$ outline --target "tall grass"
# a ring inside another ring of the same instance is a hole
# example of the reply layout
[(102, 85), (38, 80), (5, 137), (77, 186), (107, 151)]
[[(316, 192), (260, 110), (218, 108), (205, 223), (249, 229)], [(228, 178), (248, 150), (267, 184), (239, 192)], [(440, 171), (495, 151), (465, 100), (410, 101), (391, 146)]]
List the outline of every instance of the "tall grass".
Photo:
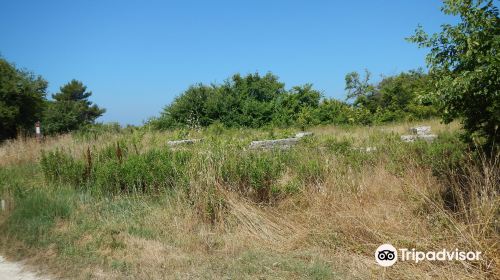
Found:
[(58, 219), (64, 219), (69, 217), (74, 208), (73, 193), (70, 189), (60, 189), (57, 191), (49, 191), (41, 189), (22, 190), (15, 191), (14, 202), (15, 207), (6, 222), (6, 226), (2, 230), (6, 234), (14, 235), (19, 239), (23, 241), (30, 246), (39, 246), (48, 245), (45, 240), (49, 239), (50, 231)]
[[(301, 140), (299, 145), (287, 150), (251, 150), (247, 147), (253, 139), (289, 137), (294, 131), (277, 129), (255, 130), (226, 129), (217, 125), (204, 131), (182, 130), (163, 133), (133, 129), (119, 132), (91, 132), (73, 137), (67, 136), (54, 146), (44, 146), (42, 156), (33, 158), (29, 166), (18, 160), (0, 171), (0, 192), (11, 197), (16, 204), (5, 216), (7, 222), (0, 221), (0, 230), (34, 247), (44, 245), (57, 248), (56, 255), (67, 262), (82, 262), (94, 269), (80, 278), (98, 278), (94, 270), (102, 271), (104, 278), (222, 278), (228, 275), (235, 278), (347, 279), (387, 278), (394, 279), (432, 278), (444, 275), (457, 279), (494, 278), (498, 273), (499, 161), (498, 156), (486, 160), (466, 152), (452, 128), (438, 125), (439, 137), (435, 142), (402, 143), (397, 135), (410, 125), (363, 128), (314, 127), (315, 136)], [(455, 248), (481, 250), (486, 258), (478, 263), (398, 263), (394, 269), (383, 270), (373, 264), (373, 250), (387, 241), (398, 247), (428, 249)], [(204, 138), (194, 145), (173, 148), (166, 145), (167, 139)], [(366, 147), (377, 147), (375, 151), (366, 152)]]

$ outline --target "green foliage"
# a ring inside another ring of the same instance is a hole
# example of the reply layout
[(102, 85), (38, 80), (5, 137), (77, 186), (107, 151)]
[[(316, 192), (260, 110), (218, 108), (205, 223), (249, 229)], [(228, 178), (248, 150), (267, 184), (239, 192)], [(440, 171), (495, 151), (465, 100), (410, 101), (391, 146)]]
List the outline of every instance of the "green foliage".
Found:
[(351, 99), (355, 98), (355, 105), (359, 104), (367, 98), (373, 96), (375, 88), (369, 82), (371, 74), (368, 70), (365, 70), (365, 75), (362, 79), (358, 72), (354, 72), (348, 73), (345, 77), (345, 90), (347, 91), (347, 95), (346, 99)]
[(60, 92), (55, 94), (52, 96), (54, 100), (49, 102), (46, 110), (45, 110), (42, 123), (46, 134), (50, 134), (63, 133), (79, 129), (86, 126), (94, 123), (96, 119), (102, 115), (105, 111), (105, 109), (100, 108), (87, 99), (92, 95), (92, 94), (82, 82), (76, 80), (72, 80), (60, 88)]
[(121, 162), (115, 160), (107, 161), (97, 165), (95, 171), (93, 186), (105, 193), (134, 192), (150, 193), (179, 188), (186, 186), (187, 180), (184, 170), (190, 159), (192, 153), (181, 151), (175, 152), (171, 152), (167, 150), (163, 151), (153, 150), (141, 155), (130, 155)]
[(295, 124), (302, 126), (310, 125), (316, 122), (316, 114), (315, 110), (319, 108), (322, 95), (319, 91), (313, 89), (312, 84), (307, 84), (303, 86), (296, 86), (276, 100), (276, 109), (273, 113), (273, 124), (281, 126), (287, 126)]
[(365, 125), (403, 120), (409, 120), (429, 118), (436, 114), (434, 107), (430, 102), (420, 97), (429, 89), (429, 77), (420, 70), (400, 74), (393, 77), (386, 77), (377, 85), (369, 83), (369, 71), (363, 79), (357, 72), (349, 73), (346, 77), (346, 88), (348, 99), (355, 98), (353, 105), (331, 98), (324, 98), (321, 92), (313, 88), (312, 83), (293, 87), (289, 90), (285, 90), (284, 84), (278, 81), (277, 77), (270, 73), (263, 76), (252, 74), (243, 77), (237, 74), (221, 85), (213, 84), (209, 86), (199, 84), (192, 86), (174, 100), (174, 102), (166, 107), (160, 117), (150, 120), (148, 124), (157, 129), (164, 129), (185, 127), (190, 128), (207, 127), (216, 122), (224, 127), (251, 127), (255, 128), (268, 126), (283, 127), (295, 126), (305, 129), (310, 126), (321, 124), (361, 124)]
[(370, 73), (367, 71), (363, 80), (357, 72), (349, 73), (346, 77), (346, 89), (348, 92), (348, 99), (355, 98), (353, 105), (355, 109), (352, 114), (352, 122), (361, 124), (384, 123), (405, 120), (427, 119), (437, 114), (435, 107), (430, 101), (425, 99), (424, 95), (431, 90), (430, 78), (421, 70), (404, 72), (394, 76), (385, 77), (377, 84), (369, 84)]
[(461, 164), (464, 159), (466, 147), (459, 140), (457, 133), (442, 133), (439, 138), (434, 141), (430, 144), (423, 142), (417, 142), (412, 147), (412, 154), (417, 155), (416, 157), (422, 166), (429, 166), (432, 168), (434, 175), (446, 174), (449, 170)]
[(188, 177), (185, 173), (185, 168), (189, 163), (192, 153), (187, 151), (151, 150), (143, 154), (129, 153), (126, 145), (120, 144), (109, 146), (100, 151), (94, 152), (89, 151), (81, 160), (76, 159), (60, 150), (43, 154), (41, 161), (42, 170), (47, 181), (58, 183), (67, 183), (82, 188), (87, 188), (92, 192), (99, 194), (140, 193), (150, 193), (163, 191), (186, 186)]
[(19, 131), (33, 132), (36, 121), (40, 119), (44, 108), (47, 83), (44, 79), (29, 72), (18, 69), (12, 64), (0, 57), (0, 141), (9, 138), (15, 137)]
[(352, 148), (352, 142), (346, 139), (339, 140), (336, 138), (327, 138), (325, 142), (325, 146), (329, 151), (340, 154), (345, 154), (349, 152)]
[(223, 182), (236, 190), (244, 192), (255, 192), (257, 201), (269, 201), (272, 188), (276, 185), (278, 180), (281, 176), (285, 169), (285, 165), (286, 155), (279, 151), (269, 151), (267, 152), (251, 152), (239, 154), (234, 153), (230, 154), (226, 154), (225, 159), (221, 164), (220, 178)]
[(321, 101), (315, 113), (318, 121), (322, 124), (333, 124), (338, 125), (343, 124), (347, 124), (351, 122), (350, 119), (351, 119), (352, 111), (351, 107), (345, 103), (338, 100), (332, 99), (325, 99)]
[(325, 164), (321, 159), (317, 157), (311, 158), (306, 158), (302, 157), (292, 168), (296, 170), (297, 178), (304, 184), (318, 184), (323, 182), (326, 178)]
[(192, 86), (181, 95), (176, 98), (173, 103), (165, 108), (160, 118), (152, 120), (151, 123), (154, 127), (162, 129), (180, 127), (185, 126), (193, 128), (201, 126), (207, 126), (216, 121), (218, 121), (227, 126), (261, 127), (271, 121), (274, 108), (274, 101), (284, 93), (284, 84), (278, 82), (278, 78), (270, 73), (262, 76), (256, 73), (243, 77), (237, 74), (227, 81), (222, 85), (215, 85), (207, 86), (200, 84)]
[(444, 24), (441, 32), (430, 36), (419, 26), (413, 36), (408, 39), (421, 47), (430, 49), (427, 60), (432, 80), (436, 86), (435, 90), (429, 93), (428, 98), (433, 100), (439, 107), (444, 121), (448, 123), (457, 118), (462, 120), (466, 133), (465, 138), (467, 142), (472, 143), (475, 136), (488, 150), (498, 145), (500, 138), (498, 127), (500, 120), (500, 20), (498, 14), (498, 10), (493, 1), (473, 0), (445, 0), (442, 10), (445, 14), (460, 17), (460, 21), (457, 25)]
[(71, 156), (60, 150), (50, 152), (44, 152), (40, 161), (42, 169), (44, 175), (47, 180), (60, 183), (63, 182), (71, 184), (78, 185), (82, 183), (84, 179), (84, 174), (85, 170), (84, 163), (76, 160)]

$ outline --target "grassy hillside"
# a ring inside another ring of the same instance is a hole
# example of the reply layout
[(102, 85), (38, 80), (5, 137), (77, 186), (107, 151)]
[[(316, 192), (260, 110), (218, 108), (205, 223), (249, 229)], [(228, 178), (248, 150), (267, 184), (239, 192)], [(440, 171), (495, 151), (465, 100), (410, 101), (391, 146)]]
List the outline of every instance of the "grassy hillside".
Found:
[[(202, 131), (182, 130), (163, 132), (130, 129), (117, 132), (86, 132), (46, 139), (42, 144), (29, 139), (6, 142), (0, 148), (0, 196), (7, 201), (7, 210), (0, 214), (0, 244), (2, 252), (14, 257), (25, 258), (59, 276), (82, 279), (166, 278), (171, 279), (355, 279), (383, 278), (392, 279), (438, 278), (457, 279), (487, 279), (499, 275), (499, 160), (476, 162), (471, 159), (458, 139), (456, 124), (443, 125), (431, 120), (432, 130), (440, 136), (435, 142), (402, 143), (399, 138), (413, 123), (368, 127), (315, 127), (313, 137), (303, 139), (298, 146), (288, 150), (257, 151), (247, 149), (252, 140), (279, 138), (295, 135), (293, 129), (241, 130), (214, 126)], [(373, 256), (376, 248), (383, 243), (422, 250), (459, 249), (482, 252), (483, 260), (476, 262), (399, 262), (391, 268), (382, 268), (376, 264)], [(203, 137), (202, 142), (189, 146), (167, 147), (167, 140)], [(376, 151), (366, 152), (365, 147), (376, 147)]]

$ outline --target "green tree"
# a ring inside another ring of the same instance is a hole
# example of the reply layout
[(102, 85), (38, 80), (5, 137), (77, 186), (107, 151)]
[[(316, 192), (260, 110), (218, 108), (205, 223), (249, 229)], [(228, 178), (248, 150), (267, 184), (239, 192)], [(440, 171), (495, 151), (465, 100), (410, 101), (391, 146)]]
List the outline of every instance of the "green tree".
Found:
[(235, 95), (241, 100), (240, 105), (241, 103), (239, 118), (239, 125), (249, 127), (259, 127), (271, 123), (275, 107), (276, 100), (286, 92), (284, 83), (280, 82), (278, 77), (271, 73), (261, 76), (257, 73), (254, 74), (250, 74), (243, 77), (237, 74), (232, 77), (231, 85)]
[(314, 119), (314, 110), (318, 108), (322, 97), (322, 93), (312, 88), (312, 84), (306, 84), (302, 86), (295, 86), (289, 91), (282, 94), (276, 99), (273, 119), (273, 123), (280, 126), (288, 126), (297, 123), (299, 117), (301, 116), (302, 120), (308, 119), (304, 117), (307, 115), (309, 119)]
[(365, 70), (365, 74), (362, 78), (358, 72), (352, 72), (348, 73), (345, 77), (345, 89), (347, 92), (347, 100), (354, 99), (353, 106), (373, 107), (374, 110), (377, 104), (369, 104), (376, 100), (377, 96), (375, 91), (375, 87), (371, 84), (369, 82), (371, 74), (368, 70)]
[(276, 76), (270, 73), (263, 76), (256, 73), (243, 76), (238, 74), (234, 75), (221, 85), (214, 85), (208, 86), (200, 84), (191, 87), (176, 98), (172, 103), (165, 107), (159, 118), (151, 120), (150, 124), (157, 128), (164, 129), (183, 126), (207, 126), (216, 121), (221, 123), (226, 126), (260, 127), (271, 122), (274, 113), (276, 100), (285, 94), (284, 84), (280, 82)]
[(336, 125), (349, 123), (349, 115), (351, 108), (347, 103), (334, 99), (324, 99), (320, 104), (317, 110), (317, 116), (319, 121), (323, 124), (336, 124)]
[(29, 131), (34, 130), (34, 125), (36, 121), (40, 119), (45, 103), (47, 83), (41, 76), (36, 76), (29, 72), (17, 69), (16, 67), (4, 59), (0, 57), (0, 140), (15, 137), (18, 131), (22, 130)]
[(430, 52), (427, 56), (427, 63), (430, 69), (430, 75), (436, 87), (429, 97), (439, 106), (444, 121), (448, 123), (455, 119), (461, 119), (466, 132), (465, 140), (472, 144), (474, 138), (478, 139), (487, 149), (498, 145), (500, 138), (498, 127), (500, 123), (500, 22), (497, 8), (492, 1), (474, 0), (445, 0), (442, 9), (445, 14), (459, 16), (460, 22), (455, 25), (446, 24), (442, 26), (442, 32), (429, 36), (420, 25), (413, 36), (408, 39), (421, 47), (430, 48)]
[(403, 72), (397, 75), (383, 78), (376, 87), (379, 98), (379, 105), (377, 119), (378, 122), (394, 121), (406, 119), (407, 120), (428, 118), (436, 115), (435, 106), (428, 100), (423, 97), (432, 90), (429, 76), (420, 69), (418, 70), (412, 70), (408, 72)]
[(95, 122), (95, 120), (105, 112), (105, 109), (101, 108), (89, 101), (89, 98), (92, 94), (82, 82), (76, 80), (72, 80), (60, 88), (60, 92), (52, 95), (53, 101), (50, 101), (44, 113), (43, 122), (43, 126), (47, 134), (63, 133), (79, 129)]

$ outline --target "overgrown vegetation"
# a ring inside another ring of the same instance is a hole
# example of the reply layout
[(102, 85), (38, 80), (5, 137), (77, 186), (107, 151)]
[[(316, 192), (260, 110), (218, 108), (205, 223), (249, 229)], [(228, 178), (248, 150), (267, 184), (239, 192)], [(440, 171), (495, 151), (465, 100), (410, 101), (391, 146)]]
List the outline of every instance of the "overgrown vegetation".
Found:
[[(407, 130), (407, 125), (366, 128), (362, 127), (337, 128), (328, 126), (315, 128), (316, 136), (304, 139), (294, 149), (261, 151), (246, 149), (251, 140), (270, 136), (287, 137), (295, 131), (287, 129), (260, 130), (215, 128), (161, 132), (144, 132), (139, 129), (80, 132), (69, 140), (65, 138), (42, 144), (43, 154), (11, 163), (0, 172), (2, 198), (6, 199), (9, 211), (1, 216), (2, 248), (12, 248), (7, 243), (17, 242), (17, 253), (48, 258), (42, 253), (50, 249), (50, 266), (66, 276), (86, 278), (168, 278), (177, 275), (181, 278), (197, 277), (214, 278), (230, 275), (246, 278), (265, 276), (311, 279), (352, 278), (352, 268), (363, 278), (382, 276), (397, 279), (432, 276), (441, 273), (458, 278), (492, 278), (498, 271), (498, 188), (498, 160), (472, 164), (454, 128), (431, 123), (439, 137), (435, 142), (402, 143), (397, 135)], [(470, 267), (455, 263), (418, 265), (403, 262), (385, 273), (372, 263), (373, 249), (388, 240), (395, 245), (419, 248), (459, 248), (483, 251), (484, 259)], [(204, 138), (202, 142), (190, 146), (171, 148), (166, 145), (167, 140), (181, 137)], [(6, 158), (19, 149), (4, 150)], [(376, 151), (366, 152), (362, 147), (377, 147)], [(65, 270), (57, 270), (64, 263)], [(68, 262), (75, 266), (68, 269)], [(471, 166), (461, 172), (463, 166)]]
[[(500, 152), (498, 148), (498, 81), (498, 10), (491, 1), (446, 0), (443, 11), (461, 17), (457, 26), (444, 25), (442, 33), (430, 37), (419, 29), (411, 40), (431, 49), (428, 59), (431, 72), (411, 71), (384, 78), (377, 84), (370, 82), (370, 74), (349, 73), (346, 77), (347, 102), (326, 98), (309, 84), (288, 88), (273, 74), (235, 75), (222, 84), (191, 86), (145, 126), (121, 128), (118, 124), (92, 125), (104, 111), (87, 100), (92, 95), (81, 82), (71, 81), (49, 102), (45, 99), (46, 81), (18, 69), (0, 59), (0, 121), (3, 127), (1, 139), (14, 137), (18, 130), (29, 130), (32, 122), (40, 117), (37, 108), (43, 108), (48, 133), (75, 132), (47, 138), (41, 143), (29, 138), (5, 141), (0, 148), (0, 195), (6, 206), (0, 215), (0, 246), (8, 253), (43, 261), (59, 276), (84, 279), (163, 278), (219, 278), (362, 279), (376, 278), (405, 279), (443, 277), (458, 279), (492, 279), (500, 276), (500, 198)], [(382, 243), (391, 243), (397, 248), (415, 248), (425, 250), (456, 249), (482, 252), (481, 260), (468, 262), (399, 262), (390, 269), (375, 266), (373, 251)], [(254, 150), (247, 148), (252, 140), (291, 137), (298, 130), (307, 127), (315, 133), (290, 149)], [(400, 135), (425, 119), (439, 137), (434, 141), (401, 142)], [(167, 140), (204, 138), (192, 145), (168, 147)], [(446, 125), (431, 119), (437, 114), (442, 115)], [(463, 130), (453, 122), (456, 118), (463, 122)]]

